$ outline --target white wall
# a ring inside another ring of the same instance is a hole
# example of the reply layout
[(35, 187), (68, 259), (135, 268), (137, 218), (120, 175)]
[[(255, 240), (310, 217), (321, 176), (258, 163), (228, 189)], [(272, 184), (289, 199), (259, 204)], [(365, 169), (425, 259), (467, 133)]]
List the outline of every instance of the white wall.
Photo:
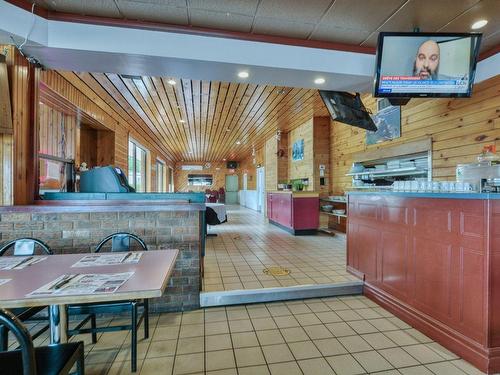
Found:
[(257, 211), (258, 208), (257, 203), (257, 191), (255, 190), (240, 190), (239, 193), (239, 199), (240, 205)]

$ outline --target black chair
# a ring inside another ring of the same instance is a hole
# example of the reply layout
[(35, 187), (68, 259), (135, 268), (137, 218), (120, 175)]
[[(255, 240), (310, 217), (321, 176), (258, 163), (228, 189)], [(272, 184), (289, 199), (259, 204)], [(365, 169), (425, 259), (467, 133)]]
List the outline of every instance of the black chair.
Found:
[[(70, 305), (67, 308), (68, 312), (67, 316), (74, 315), (87, 315), (74, 329), (68, 329), (68, 336), (72, 336), (77, 334), (92, 333), (92, 342), (96, 343), (96, 334), (99, 332), (107, 332), (125, 330), (131, 330), (131, 369), (134, 373), (137, 368), (137, 334), (138, 328), (143, 321), (144, 323), (144, 337), (146, 340), (149, 336), (149, 308), (148, 299), (138, 300), (117, 301), (105, 303), (97, 303)], [(142, 250), (147, 251), (148, 249), (143, 240), (134, 234), (120, 232), (108, 236), (101, 241), (97, 246), (95, 252), (100, 252), (104, 245), (111, 240), (111, 252), (121, 252), (130, 251), (130, 239), (136, 240)], [(131, 319), (130, 324), (105, 327), (97, 327), (95, 321), (96, 314), (102, 314), (107, 313), (113, 314), (120, 313), (130, 313)], [(91, 328), (82, 328), (90, 319), (91, 321)], [(139, 314), (139, 307), (142, 307), (142, 314)]]
[[(5, 255), (9, 250), (13, 249), (12, 254), (14, 256), (34, 256), (38, 247), (42, 254), (52, 255), (53, 253), (45, 243), (35, 238), (20, 238), (18, 239), (12, 240), (4, 244), (0, 248), (0, 256)], [(40, 306), (38, 307), (20, 308), (10, 309), (10, 312), (14, 314), (20, 321), (38, 321), (47, 320), (47, 318), (37, 318), (33, 316), (48, 307), (44, 306)], [(8, 347), (8, 333), (5, 327), (0, 324), (0, 351), (6, 351)], [(32, 335), (32, 339), (35, 339), (45, 332), (49, 327), (48, 323)]]
[(68, 374), (76, 363), (76, 370), (78, 375), (84, 375), (84, 346), (82, 342), (68, 343), (34, 348), (32, 338), (27, 330), (16, 316), (4, 309), (0, 309), (0, 323), (13, 333), (20, 345), (20, 349), (9, 351), (0, 352), (0, 371), (2, 375), (41, 375), (45, 374), (50, 375)]

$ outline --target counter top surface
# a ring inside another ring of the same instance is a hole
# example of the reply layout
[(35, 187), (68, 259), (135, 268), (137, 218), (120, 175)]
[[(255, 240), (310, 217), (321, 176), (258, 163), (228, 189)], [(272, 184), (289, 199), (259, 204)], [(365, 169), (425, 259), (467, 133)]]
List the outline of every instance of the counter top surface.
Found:
[(292, 194), (293, 197), (301, 198), (302, 197), (319, 197), (319, 193), (311, 191), (294, 191), (286, 190), (288, 191), (282, 190), (277, 190), (273, 191), (268, 191), (268, 193), (273, 193), (273, 194), (277, 193), (282, 194)]
[(430, 192), (426, 193), (410, 192), (379, 191), (378, 191), (350, 191), (346, 194), (353, 195), (378, 195), (397, 196), (409, 198), (429, 198), (452, 199), (477, 199), (481, 200), (494, 199), (500, 199), (500, 194), (496, 193), (434, 193)]
[(183, 201), (140, 201), (136, 200), (128, 201), (113, 200), (107, 201), (102, 200), (94, 201), (90, 200), (82, 201), (68, 201), (38, 201), (33, 205), (0, 206), (0, 214), (7, 213), (37, 213), (82, 212), (131, 212), (150, 211), (154, 212), (167, 211), (205, 211), (206, 207), (204, 203), (190, 203)]

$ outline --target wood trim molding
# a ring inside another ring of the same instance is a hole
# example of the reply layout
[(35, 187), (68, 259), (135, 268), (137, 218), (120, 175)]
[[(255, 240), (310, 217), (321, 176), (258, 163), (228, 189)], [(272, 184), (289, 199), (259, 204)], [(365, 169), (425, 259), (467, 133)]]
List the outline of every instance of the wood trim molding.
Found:
[(402, 302), (385, 292), (365, 282), (363, 294), (367, 297), (388, 310), (395, 315), (415, 328), (452, 351), (484, 372), (490, 373), (498, 371), (498, 367), (492, 367), (500, 363), (500, 352), (486, 349), (467, 337), (454, 330), (435, 319), (423, 313), (418, 311)]

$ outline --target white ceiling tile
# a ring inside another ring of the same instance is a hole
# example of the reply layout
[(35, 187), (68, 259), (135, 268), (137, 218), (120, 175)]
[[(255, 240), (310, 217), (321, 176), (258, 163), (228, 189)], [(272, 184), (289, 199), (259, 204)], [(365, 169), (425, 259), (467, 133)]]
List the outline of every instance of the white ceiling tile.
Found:
[(253, 20), (252, 16), (230, 13), (213, 12), (211, 11), (200, 9), (190, 9), (190, 19), (193, 26), (221, 29), (233, 31), (250, 32)]
[(320, 24), (321, 25), (337, 27), (347, 29), (352, 29), (368, 31), (372, 31), (379, 27), (396, 9), (404, 3), (404, 0), (336, 0), (323, 19)]
[(187, 8), (183, 8), (172, 6), (168, 6), (152, 3), (143, 3), (132, 1), (118, 0), (118, 7), (125, 18), (130, 19), (142, 20), (166, 23), (181, 24), (185, 25), (188, 23)]
[(482, 19), (488, 20), (488, 24), (484, 27), (478, 30), (473, 30), (475, 31), (483, 33), (483, 38), (487, 38), (500, 31), (500, 1), (496, 0), (483, 0), (466, 12), (462, 14), (439, 31), (448, 32), (466, 32), (471, 31), (470, 26), (476, 21)]
[(257, 0), (188, 0), (189, 7), (193, 9), (201, 9), (208, 10), (225, 13), (235, 13), (245, 15), (254, 15), (259, 1)]
[(368, 37), (370, 33), (369, 31), (342, 28), (329, 24), (325, 24), (321, 23), (317, 28), (310, 38), (312, 40), (317, 40), (350, 44), (358, 45)]
[(301, 23), (279, 19), (264, 17), (256, 17), (254, 23), (253, 32), (257, 34), (264, 34), (297, 38), (305, 39), (311, 33), (314, 28), (314, 24)]
[(262, 0), (257, 11), (257, 16), (262, 17), (268, 17), (284, 19), (291, 21), (295, 21), (303, 23), (314, 23), (318, 22), (331, 3), (331, 0), (317, 0), (313, 1), (301, 0)]

